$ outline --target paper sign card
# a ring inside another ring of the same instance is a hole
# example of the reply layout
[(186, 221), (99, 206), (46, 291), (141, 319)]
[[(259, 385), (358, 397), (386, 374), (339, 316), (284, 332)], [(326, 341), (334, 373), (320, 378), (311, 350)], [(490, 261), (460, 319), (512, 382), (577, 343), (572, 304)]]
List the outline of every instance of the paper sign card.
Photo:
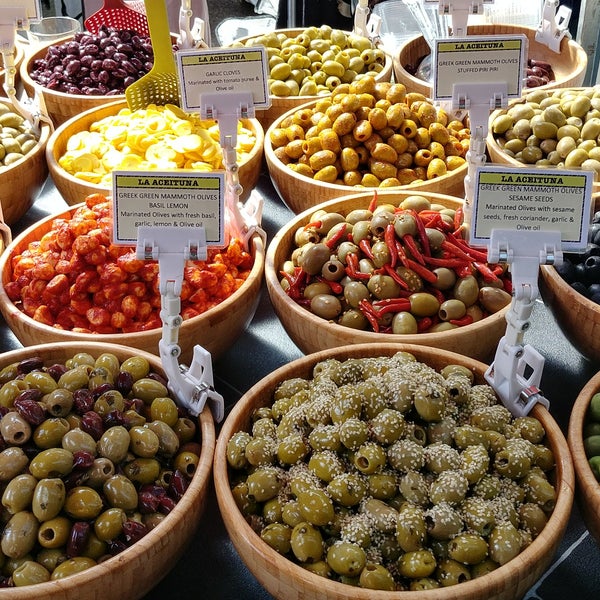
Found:
[(453, 96), (453, 84), (461, 82), (493, 83), (506, 82), (508, 97), (520, 97), (527, 64), (527, 38), (523, 35), (515, 35), (507, 36), (500, 35), (496, 36), (471, 36), (464, 38), (436, 39), (433, 50), (432, 63), (434, 67), (433, 92), (434, 100), (451, 100)]
[(255, 108), (268, 108), (271, 104), (268, 87), (268, 65), (266, 49), (263, 45), (250, 48), (195, 50), (183, 50), (176, 53), (176, 60), (181, 84), (182, 108), (188, 112), (201, 112), (201, 93), (224, 93), (251, 92)]
[(205, 228), (207, 245), (224, 246), (224, 200), (225, 178), (224, 173), (157, 172), (113, 171), (113, 205), (114, 213), (113, 240), (115, 244), (136, 245), (139, 227), (170, 228), (199, 227)]
[(483, 166), (476, 169), (475, 178), (475, 191), (470, 228), (470, 242), (474, 245), (488, 245), (492, 229), (513, 229), (517, 231), (560, 231), (563, 250), (576, 251), (586, 247), (591, 211), (592, 188), (594, 179), (593, 171), (557, 169), (514, 169), (490, 166)]

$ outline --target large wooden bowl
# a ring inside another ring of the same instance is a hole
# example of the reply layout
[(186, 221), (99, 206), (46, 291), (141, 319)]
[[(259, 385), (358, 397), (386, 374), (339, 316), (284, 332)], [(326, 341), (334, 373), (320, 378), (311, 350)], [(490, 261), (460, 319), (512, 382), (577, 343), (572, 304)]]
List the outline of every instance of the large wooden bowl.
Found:
[[(506, 308), (470, 325), (436, 333), (402, 334), (387, 334), (356, 330), (319, 317), (292, 300), (282, 288), (280, 272), (285, 261), (289, 259), (295, 246), (294, 235), (297, 229), (311, 222), (311, 215), (317, 210), (347, 214), (353, 209), (368, 207), (373, 193), (358, 193), (324, 202), (298, 215), (277, 233), (268, 247), (265, 265), (265, 278), (271, 301), (282, 324), (296, 345), (305, 353), (309, 353), (350, 344), (369, 343), (377, 345), (383, 343), (407, 343), (434, 347), (460, 353), (481, 360), (492, 360), (499, 340), (506, 331)], [(388, 190), (378, 193), (379, 202), (397, 205), (413, 192)], [(451, 208), (459, 207), (460, 200), (439, 194), (428, 193), (424, 195), (432, 201)]]
[[(60, 343), (71, 341), (121, 344), (158, 355), (158, 343), (162, 336), (162, 328), (137, 333), (107, 334), (87, 334), (58, 329), (38, 322), (25, 314), (7, 297), (5, 286), (12, 274), (11, 258), (16, 255), (31, 242), (38, 240), (51, 229), (52, 222), (56, 217), (69, 219), (78, 207), (75, 206), (57, 215), (49, 216), (30, 227), (13, 240), (0, 258), (0, 310), (8, 326), (20, 342), (25, 346), (41, 343)], [(265, 249), (261, 238), (256, 234), (251, 240), (250, 250), (254, 258), (254, 263), (250, 274), (244, 283), (235, 293), (215, 307), (202, 314), (184, 321), (179, 330), (178, 343), (181, 349), (180, 361), (190, 365), (194, 347), (197, 343), (210, 352), (214, 359), (227, 350), (251, 320), (258, 304), (264, 269)]]
[(576, 478), (577, 488), (575, 497), (579, 508), (583, 515), (586, 526), (600, 546), (600, 483), (594, 476), (588, 461), (583, 444), (583, 429), (587, 419), (587, 414), (591, 399), (600, 389), (600, 374), (595, 374), (581, 390), (571, 410), (568, 429), (568, 443), (572, 456)]
[[(204, 510), (209, 487), (215, 443), (215, 429), (212, 416), (208, 407), (203, 410), (198, 421), (201, 438), (201, 454), (198, 466), (186, 492), (166, 519), (134, 545), (121, 553), (89, 569), (62, 579), (24, 587), (0, 589), (0, 600), (35, 600), (42, 598), (49, 600), (93, 600), (99, 598), (110, 600), (135, 600), (147, 594), (175, 564), (191, 541)], [(32, 356), (40, 356), (47, 365), (57, 362), (62, 362), (80, 352), (86, 352), (94, 356), (107, 352), (114, 353), (121, 361), (128, 357), (142, 355), (149, 361), (155, 371), (165, 374), (157, 357), (124, 346), (93, 342), (70, 342), (58, 344), (45, 344), (8, 352), (0, 355), (0, 368)]]
[[(116, 115), (121, 109), (127, 107), (126, 100), (121, 100), (88, 110), (68, 120), (55, 130), (49, 138), (46, 153), (47, 160), (50, 174), (58, 190), (69, 205), (77, 204), (83, 201), (89, 194), (98, 193), (110, 194), (111, 188), (83, 180), (72, 175), (60, 166), (58, 162), (60, 157), (65, 153), (69, 138), (76, 133), (88, 130), (92, 123), (109, 116)], [(243, 189), (241, 200), (245, 201), (256, 184), (261, 170), (264, 142), (264, 130), (256, 119), (244, 120), (244, 125), (252, 131), (256, 139), (255, 146), (245, 161), (239, 165), (239, 178)]]
[(595, 362), (600, 362), (600, 307), (568, 285), (553, 266), (541, 266), (540, 271), (539, 283), (540, 293), (544, 302), (551, 312), (564, 335), (582, 355)]
[[(270, 95), (271, 106), (267, 109), (256, 109), (256, 117), (259, 121), (265, 130), (279, 117), (290, 110), (308, 102), (314, 101), (323, 96), (294, 96), (282, 97)], [(392, 58), (386, 54), (384, 69), (375, 76), (376, 81), (390, 81), (392, 75), (393, 65)], [(301, 28), (290, 28), (286, 29), (278, 29), (273, 33), (284, 34), (289, 38), (295, 37), (305, 30)], [(246, 36), (235, 41), (235, 45), (244, 44), (259, 36)]]
[[(560, 87), (576, 87), (583, 83), (587, 66), (587, 55), (584, 49), (575, 41), (566, 37), (562, 40), (559, 53), (555, 53), (545, 45), (535, 40), (536, 29), (529, 27), (514, 25), (490, 24), (468, 26), (468, 35), (480, 36), (525, 34), (529, 45), (528, 57), (548, 62), (552, 65), (556, 80), (540, 87), (544, 89), (554, 89)], [(423, 35), (419, 35), (405, 42), (393, 59), (395, 81), (405, 84), (409, 91), (419, 92), (431, 98), (433, 92), (433, 85), (417, 77), (411, 73), (412, 69), (416, 68), (422, 59), (432, 52)]]
[[(279, 126), (282, 121), (296, 112), (299, 108), (293, 108), (277, 119), (265, 133), (264, 142), (264, 154), (271, 179), (276, 190), (283, 201), (296, 214), (327, 200), (351, 194), (360, 190), (379, 190), (392, 189), (398, 191), (409, 191), (416, 194), (439, 193), (464, 199), (464, 181), (468, 168), (466, 163), (440, 177), (391, 188), (383, 188), (353, 187), (345, 185), (320, 181), (293, 171), (276, 156), (270, 136), (271, 131)], [(300, 106), (302, 108), (313, 108), (317, 102), (309, 102)]]
[(416, 592), (394, 592), (369, 590), (332, 581), (308, 571), (283, 557), (261, 539), (244, 519), (231, 493), (226, 454), (226, 444), (236, 431), (249, 431), (253, 412), (257, 408), (270, 405), (275, 388), (283, 381), (295, 377), (311, 378), (313, 367), (317, 362), (331, 358), (341, 359), (392, 355), (398, 351), (410, 351), (417, 359), (436, 369), (440, 369), (451, 363), (463, 365), (473, 371), (477, 382), (482, 383), (486, 364), (443, 350), (407, 344), (361, 344), (312, 354), (281, 367), (252, 387), (236, 404), (223, 425), (217, 442), (213, 472), (218, 503), (227, 530), (236, 549), (248, 567), (263, 586), (276, 598), (288, 600), (345, 600), (350, 597), (356, 600), (490, 600), (514, 600), (522, 597), (540, 577), (549, 564), (567, 526), (572, 506), (574, 490), (574, 478), (573, 467), (567, 443), (559, 427), (548, 412), (538, 404), (531, 413), (543, 423), (552, 450), (556, 459), (555, 482), (557, 493), (556, 506), (546, 525), (538, 537), (514, 559), (488, 574), (454, 586)]
[(79, 115), (83, 112), (120, 100), (125, 101), (125, 94), (107, 96), (97, 95), (69, 94), (52, 90), (35, 82), (30, 75), (34, 69), (33, 65), (35, 61), (45, 57), (50, 46), (64, 43), (73, 40), (73, 36), (68, 36), (58, 41), (51, 41), (40, 46), (36, 44), (26, 55), (20, 66), (20, 75), (23, 87), (28, 96), (32, 97), (37, 90), (43, 101), (46, 111), (56, 128), (73, 117)]
[[(5, 223), (11, 225), (20, 219), (32, 206), (48, 175), (48, 169), (45, 152), (51, 132), (50, 126), (42, 123), (40, 136), (37, 146), (25, 156), (5, 169), (0, 170), (0, 201)], [(10, 101), (0, 98), (0, 102), (8, 106), (13, 110)]]

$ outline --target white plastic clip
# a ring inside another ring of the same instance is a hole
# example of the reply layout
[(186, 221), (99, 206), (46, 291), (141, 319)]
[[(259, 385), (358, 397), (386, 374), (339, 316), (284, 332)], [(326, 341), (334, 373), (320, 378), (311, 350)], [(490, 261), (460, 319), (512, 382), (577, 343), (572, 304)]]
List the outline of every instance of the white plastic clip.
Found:
[(194, 19), (192, 27), (189, 26), (192, 22), (193, 12), (191, 6), (191, 0), (181, 0), (181, 5), (179, 13), (179, 44), (181, 49), (187, 49), (196, 48), (202, 45), (207, 45), (203, 43), (205, 35), (205, 21), (199, 18)]
[(159, 343), (159, 352), (164, 370), (167, 376), (169, 389), (179, 403), (188, 409), (192, 415), (198, 416), (208, 400), (215, 420), (220, 422), (224, 415), (224, 399), (214, 390), (212, 367), (210, 353), (199, 345), (194, 347), (192, 364), (189, 368), (178, 363), (181, 350), (178, 344), (178, 333), (182, 323), (180, 298), (183, 279), (183, 273), (186, 260), (206, 260), (207, 254), (205, 231), (203, 227), (169, 227), (161, 228), (139, 227), (136, 250), (137, 258), (144, 260), (159, 260), (159, 288), (161, 295), (161, 317), (163, 324), (162, 337)]
[(451, 17), (452, 33), (452, 37), (467, 37), (467, 30), (468, 18), (470, 14), (477, 15), (483, 14), (483, 0), (441, 0), (438, 4), (438, 11), (440, 15), (446, 15)]
[(570, 19), (572, 13), (572, 9), (565, 6), (561, 6), (557, 9), (560, 0), (545, 0), (543, 9), (541, 22), (537, 29), (535, 36), (535, 40), (547, 46), (556, 53), (560, 53), (560, 47), (562, 40), (565, 36), (571, 38), (568, 28)]
[(485, 374), (485, 378), (494, 388), (505, 406), (516, 416), (526, 416), (537, 401), (548, 408), (549, 403), (539, 389), (545, 359), (536, 349), (529, 345), (523, 345), (523, 337), (530, 325), (529, 321), (535, 301), (539, 293), (537, 283), (540, 264), (558, 264), (562, 263), (561, 235), (559, 231), (531, 231), (501, 230), (493, 229), (491, 233), (487, 261), (509, 263), (513, 287), (513, 299), (506, 315), (507, 327), (506, 332), (499, 342), (494, 361)]
[(266, 234), (260, 226), (262, 217), (263, 199), (258, 192), (252, 194), (245, 205), (238, 200), (243, 190), (239, 182), (239, 172), (237, 162), (237, 137), (238, 119), (252, 118), (255, 114), (253, 100), (250, 92), (245, 93), (219, 94), (202, 94), (201, 101), (201, 115), (205, 118), (215, 119), (219, 122), (220, 142), (223, 152), (223, 161), (226, 172), (227, 185), (225, 194), (226, 208), (226, 222), (228, 232), (242, 241), (247, 249), (250, 239), (254, 233), (258, 233), (265, 242)]

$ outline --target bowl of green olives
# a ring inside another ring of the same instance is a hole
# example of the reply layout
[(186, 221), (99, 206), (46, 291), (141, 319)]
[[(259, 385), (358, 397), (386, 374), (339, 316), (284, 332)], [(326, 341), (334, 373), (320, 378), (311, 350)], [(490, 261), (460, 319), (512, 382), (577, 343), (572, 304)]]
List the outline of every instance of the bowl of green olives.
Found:
[[(303, 352), (308, 353), (353, 343), (410, 343), (446, 349), (482, 360), (492, 360), (499, 340), (506, 330), (506, 313), (511, 300), (509, 279), (504, 269), (478, 261), (476, 267), (466, 259), (467, 251), (480, 258), (486, 258), (480, 250), (472, 249), (448, 232), (460, 230), (462, 201), (435, 193), (417, 194), (406, 191), (383, 190), (377, 193), (362, 192), (324, 202), (298, 215), (279, 231), (268, 246), (265, 263), (265, 279), (272, 304), (287, 333)], [(458, 261), (459, 250), (449, 244), (458, 243), (465, 252)]]
[(580, 392), (571, 410), (568, 429), (568, 442), (573, 460), (577, 485), (577, 492), (575, 498), (589, 530), (600, 546), (600, 393), (600, 375), (593, 376)]
[(600, 85), (591, 87), (565, 88), (552, 90), (534, 89), (512, 103), (505, 109), (495, 111), (490, 115), (487, 148), (492, 162), (509, 167), (535, 166), (591, 170), (597, 175), (592, 190), (600, 193), (600, 184), (597, 179), (600, 172), (600, 147), (598, 140), (600, 133)]
[(0, 359), (0, 433), (1, 437), (0, 468), (2, 479), (2, 533), (0, 540), (3, 557), (0, 598), (30, 600), (41, 598), (56, 600), (103, 598), (119, 600), (141, 598), (170, 570), (190, 542), (204, 509), (215, 444), (214, 422), (208, 407), (196, 418), (183, 411), (169, 395), (160, 360), (154, 355), (116, 344), (66, 342), (61, 344), (43, 344), (3, 353)]
[(411, 600), (414, 592), (421, 600), (460, 599), (476, 600), (511, 599), (522, 596), (548, 567), (567, 525), (573, 501), (574, 472), (568, 445), (559, 427), (545, 408), (537, 405), (527, 417), (514, 418), (483, 380), (486, 364), (448, 351), (407, 344), (358, 344), (311, 354), (284, 365), (256, 384), (238, 401), (224, 423), (217, 442), (213, 472), (219, 508), (234, 546), (256, 578), (275, 598)]
[[(585, 51), (582, 46), (566, 35), (561, 42), (559, 52), (552, 51), (542, 42), (536, 39), (537, 30), (535, 28), (511, 24), (479, 24), (468, 26), (468, 36), (523, 35), (527, 36), (528, 52), (528, 68), (525, 74), (525, 87), (551, 89), (583, 85), (588, 59)], [(395, 81), (403, 83), (410, 89), (432, 97), (433, 87), (430, 79), (418, 75), (421, 64), (425, 58), (430, 58), (431, 49), (423, 36), (419, 35), (408, 40), (402, 45), (393, 58), (393, 68)], [(423, 75), (428, 71), (421, 69)]]
[(270, 126), (265, 135), (264, 152), (270, 176), (281, 198), (291, 210), (298, 213), (326, 199), (347, 195), (353, 189), (410, 189), (418, 192), (436, 192), (464, 198), (464, 180), (467, 170), (466, 156), (470, 141), (470, 131), (466, 122), (455, 118), (421, 94), (409, 92), (404, 85), (364, 78), (348, 84), (342, 84), (329, 96), (300, 106), (285, 113)]
[(9, 100), (0, 98), (0, 208), (6, 224), (11, 225), (20, 219), (32, 206), (48, 175), (49, 170), (46, 162), (45, 149), (51, 132), (48, 124), (43, 123), (39, 134), (35, 133), (24, 116), (17, 112)]
[(268, 81), (271, 105), (268, 109), (256, 110), (256, 116), (265, 130), (282, 114), (297, 106), (329, 94), (341, 83), (348, 83), (362, 77), (373, 77), (377, 81), (390, 81), (392, 73), (392, 58), (368, 38), (349, 32), (323, 25), (319, 27), (280, 29), (257, 36), (243, 37), (233, 42), (232, 47), (250, 47), (263, 44), (267, 49), (269, 73)]

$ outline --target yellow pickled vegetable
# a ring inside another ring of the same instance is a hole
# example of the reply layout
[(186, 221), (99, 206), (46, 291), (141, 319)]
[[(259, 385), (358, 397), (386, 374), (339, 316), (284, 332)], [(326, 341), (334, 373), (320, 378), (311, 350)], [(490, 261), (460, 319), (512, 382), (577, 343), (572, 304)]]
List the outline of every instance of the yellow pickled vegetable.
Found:
[[(223, 154), (220, 146), (218, 124), (212, 120), (203, 120), (197, 115), (184, 113), (179, 107), (171, 105), (162, 106), (151, 105), (144, 109), (133, 111), (125, 107), (116, 114), (92, 123), (88, 131), (81, 131), (71, 136), (67, 142), (65, 152), (58, 160), (60, 166), (72, 175), (80, 179), (105, 186), (111, 186), (113, 170), (157, 170), (190, 169), (206, 172), (223, 169)], [(253, 132), (242, 125), (240, 120), (237, 133), (237, 163), (244, 162), (254, 147), (256, 140)]]

